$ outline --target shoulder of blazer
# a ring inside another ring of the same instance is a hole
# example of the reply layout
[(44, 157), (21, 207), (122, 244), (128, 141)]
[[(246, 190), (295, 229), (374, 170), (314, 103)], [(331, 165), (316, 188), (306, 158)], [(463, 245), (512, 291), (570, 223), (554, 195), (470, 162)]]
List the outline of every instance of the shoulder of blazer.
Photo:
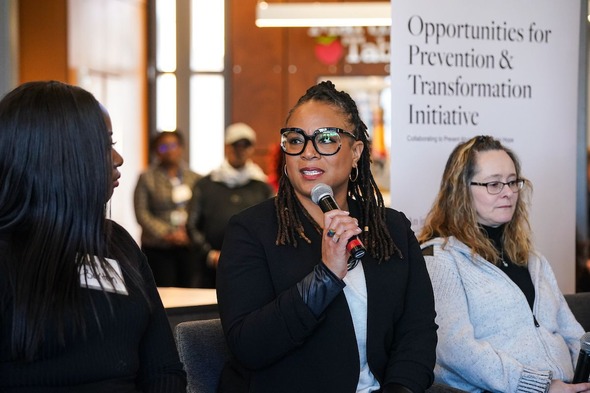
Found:
[(249, 222), (271, 222), (276, 221), (276, 217), (275, 198), (273, 197), (265, 200), (253, 206), (247, 208), (236, 214), (233, 218), (237, 220)]

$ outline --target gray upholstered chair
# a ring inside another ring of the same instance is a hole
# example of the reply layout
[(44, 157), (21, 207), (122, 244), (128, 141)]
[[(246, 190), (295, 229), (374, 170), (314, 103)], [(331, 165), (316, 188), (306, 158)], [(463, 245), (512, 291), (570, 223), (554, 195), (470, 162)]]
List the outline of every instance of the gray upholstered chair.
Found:
[(219, 318), (218, 319), (198, 320), (179, 323), (175, 329), (175, 334), (180, 357), (187, 375), (187, 393), (215, 393), (217, 389), (222, 368), (226, 361), (230, 356), (225, 339)]
[[(176, 326), (175, 332), (180, 358), (184, 365), (188, 380), (187, 393), (215, 393), (218, 386), (221, 372), (223, 365), (230, 356), (219, 319), (182, 322)], [(463, 391), (435, 383), (426, 393), (458, 393)]]
[(586, 332), (590, 332), (590, 292), (585, 292), (581, 293), (571, 294), (564, 295), (565, 298), (571, 310), (578, 321), (582, 326)]

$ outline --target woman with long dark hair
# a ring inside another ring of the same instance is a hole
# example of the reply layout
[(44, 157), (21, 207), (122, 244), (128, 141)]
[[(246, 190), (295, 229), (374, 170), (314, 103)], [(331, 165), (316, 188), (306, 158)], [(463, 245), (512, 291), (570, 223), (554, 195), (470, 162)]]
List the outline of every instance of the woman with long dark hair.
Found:
[(184, 391), (185, 378), (166, 316), (145, 258), (129, 234), (120, 226), (106, 218), (106, 207), (120, 176), (119, 169), (124, 160), (113, 147), (110, 119), (106, 111), (91, 94), (81, 88), (54, 81), (25, 83), (7, 94), (0, 102), (0, 391), (13, 392), (179, 392)]

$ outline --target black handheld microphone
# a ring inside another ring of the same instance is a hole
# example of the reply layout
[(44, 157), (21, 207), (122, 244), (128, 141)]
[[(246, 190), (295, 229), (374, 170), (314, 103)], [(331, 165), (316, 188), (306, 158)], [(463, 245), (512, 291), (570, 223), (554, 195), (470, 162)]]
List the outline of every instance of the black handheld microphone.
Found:
[[(311, 191), (311, 197), (313, 202), (318, 205), (324, 213), (339, 208), (333, 197), (333, 192), (330, 186), (323, 183), (318, 183)], [(360, 239), (356, 236), (349, 239), (346, 247), (348, 251), (354, 259), (360, 259), (366, 254), (366, 250)]]
[(572, 383), (580, 383), (589, 381), (590, 373), (590, 332), (586, 332), (580, 339), (581, 346), (573, 379)]

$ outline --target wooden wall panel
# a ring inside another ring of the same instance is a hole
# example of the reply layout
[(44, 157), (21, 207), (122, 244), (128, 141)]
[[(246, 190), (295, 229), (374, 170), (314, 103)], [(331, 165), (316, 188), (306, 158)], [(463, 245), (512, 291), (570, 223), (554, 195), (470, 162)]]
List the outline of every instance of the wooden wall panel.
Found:
[[(343, 56), (336, 64), (326, 65), (315, 56), (316, 38), (309, 36), (309, 28), (258, 28), (255, 24), (256, 0), (227, 0), (228, 18), (227, 54), (228, 58), (228, 102), (230, 115), (229, 122), (243, 121), (251, 125), (258, 133), (259, 141), (255, 159), (268, 172), (273, 169), (268, 166), (270, 150), (278, 144), (278, 131), (282, 126), (288, 111), (302, 94), (321, 77), (338, 76), (388, 75), (389, 69), (388, 63), (364, 64), (348, 64)], [(267, 0), (272, 3), (286, 2), (278, 0)]]
[(227, 81), (228, 85), (229, 111), (231, 115), (230, 122), (243, 121), (250, 125), (257, 131), (258, 141), (254, 160), (268, 171), (268, 157), (273, 145), (278, 144), (278, 130), (281, 126), (285, 113), (285, 77), (283, 60), (284, 54), (284, 33), (279, 29), (261, 29), (255, 26), (255, 14), (256, 0), (241, 0), (239, 1), (228, 1), (229, 22), (228, 49), (227, 53), (229, 57), (228, 76)]
[(19, 10), (19, 83), (36, 80), (46, 80), (50, 79), (68, 82), (67, 6), (67, 0), (40, 1), (36, 0), (20, 0), (18, 4)]

